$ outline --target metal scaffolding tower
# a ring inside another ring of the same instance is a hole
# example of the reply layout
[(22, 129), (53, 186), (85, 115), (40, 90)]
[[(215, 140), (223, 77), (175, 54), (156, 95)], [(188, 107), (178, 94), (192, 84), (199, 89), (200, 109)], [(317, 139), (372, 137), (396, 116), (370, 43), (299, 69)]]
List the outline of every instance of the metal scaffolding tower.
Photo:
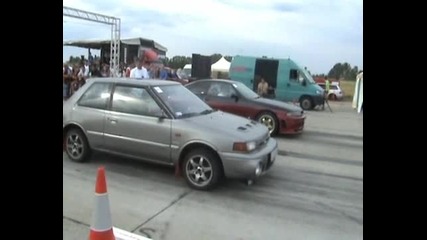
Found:
[(120, 18), (113, 17), (95, 13), (77, 9), (63, 6), (63, 16), (65, 16), (84, 20), (111, 25), (111, 33), (110, 56), (110, 76), (115, 77), (119, 76), (119, 70), (120, 48), (120, 32), (121, 22)]

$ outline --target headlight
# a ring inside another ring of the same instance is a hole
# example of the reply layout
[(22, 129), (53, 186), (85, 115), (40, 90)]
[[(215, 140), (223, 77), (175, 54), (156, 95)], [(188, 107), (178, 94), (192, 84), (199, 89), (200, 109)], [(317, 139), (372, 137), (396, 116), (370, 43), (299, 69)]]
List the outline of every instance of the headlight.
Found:
[(316, 90), (316, 94), (321, 95), (323, 95), (323, 91), (319, 90)]
[(258, 176), (262, 173), (262, 169), (260, 165), (258, 165), (255, 170), (255, 175)]
[(256, 147), (256, 142), (252, 141), (250, 142), (235, 142), (233, 145), (233, 149), (234, 151), (245, 152), (249, 152), (253, 151)]

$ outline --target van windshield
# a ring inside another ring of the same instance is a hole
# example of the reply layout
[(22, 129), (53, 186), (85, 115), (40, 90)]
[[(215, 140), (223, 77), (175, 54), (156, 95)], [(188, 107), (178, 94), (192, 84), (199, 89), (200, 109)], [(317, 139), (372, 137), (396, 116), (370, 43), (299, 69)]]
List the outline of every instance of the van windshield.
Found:
[(315, 82), (311, 75), (309, 74), (307, 70), (303, 69), (302, 68), (302, 72), (304, 76), (304, 78), (309, 82), (307, 83), (314, 84), (315, 84)]

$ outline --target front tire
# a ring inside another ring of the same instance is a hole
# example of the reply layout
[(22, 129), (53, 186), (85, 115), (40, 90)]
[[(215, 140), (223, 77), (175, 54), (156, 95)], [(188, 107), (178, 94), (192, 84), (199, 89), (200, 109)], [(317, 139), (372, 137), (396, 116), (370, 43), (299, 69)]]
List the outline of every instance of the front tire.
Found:
[(71, 129), (66, 132), (65, 144), (66, 152), (68, 156), (72, 161), (77, 162), (83, 162), (87, 161), (90, 157), (91, 151), (86, 137), (82, 131), (78, 129), (74, 128)]
[(192, 188), (198, 190), (210, 190), (217, 186), (219, 181), (222, 177), (222, 168), (220, 164), (220, 161), (215, 154), (213, 154), (210, 150), (204, 149), (196, 149), (189, 152), (185, 157), (182, 168), (187, 184)]
[(276, 135), (278, 131), (279, 125), (278, 121), (275, 115), (269, 112), (261, 112), (257, 117), (257, 121), (263, 124), (269, 129), (270, 135)]
[(306, 97), (302, 97), (300, 101), (300, 107), (304, 110), (310, 110), (314, 108), (314, 105), (312, 99), (310, 97), (304, 96)]

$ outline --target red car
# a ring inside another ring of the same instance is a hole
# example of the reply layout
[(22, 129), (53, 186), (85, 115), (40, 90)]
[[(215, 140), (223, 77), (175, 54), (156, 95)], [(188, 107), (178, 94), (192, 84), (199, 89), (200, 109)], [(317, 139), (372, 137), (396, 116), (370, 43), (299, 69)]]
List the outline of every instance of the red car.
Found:
[(205, 80), (198, 80), (184, 85), (191, 91), (203, 100), (210, 106), (215, 109), (231, 113), (248, 118), (256, 120), (266, 125), (269, 129), (271, 135), (280, 134), (297, 134), (302, 132), (303, 130), (306, 117), (303, 110), (298, 106), (271, 99), (263, 98), (242, 83), (236, 81), (216, 79), (207, 79)]

